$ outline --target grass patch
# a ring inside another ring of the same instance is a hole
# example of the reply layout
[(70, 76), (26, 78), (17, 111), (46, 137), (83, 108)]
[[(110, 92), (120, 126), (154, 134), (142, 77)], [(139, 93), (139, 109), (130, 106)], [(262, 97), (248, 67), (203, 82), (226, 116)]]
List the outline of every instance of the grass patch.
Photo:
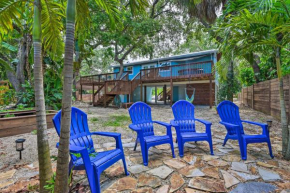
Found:
[(120, 127), (123, 126), (127, 126), (130, 121), (130, 117), (126, 115), (113, 115), (111, 116), (110, 116), (109, 120), (103, 123), (103, 126)]
[(90, 121), (94, 123), (95, 122), (99, 121), (99, 119), (95, 117), (91, 118)]

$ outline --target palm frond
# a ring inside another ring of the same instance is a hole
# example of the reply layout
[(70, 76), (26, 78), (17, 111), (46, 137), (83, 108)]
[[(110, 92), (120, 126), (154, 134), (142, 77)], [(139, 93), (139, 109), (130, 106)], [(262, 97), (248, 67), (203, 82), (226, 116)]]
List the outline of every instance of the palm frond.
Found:
[(64, 5), (48, 0), (43, 0), (41, 1), (42, 5), (41, 17), (42, 29), (42, 36), (44, 48), (45, 50), (49, 50), (53, 53), (59, 52), (59, 48), (63, 48), (63, 41), (59, 41), (62, 39), (61, 34), (64, 28), (63, 23), (63, 18), (65, 18), (65, 10)]
[(0, 3), (0, 40), (1, 40), (6, 36), (7, 36), (9, 32), (13, 30), (13, 22), (20, 26), (21, 26), (21, 19), (22, 9), (27, 1), (28, 0), (1, 0)]

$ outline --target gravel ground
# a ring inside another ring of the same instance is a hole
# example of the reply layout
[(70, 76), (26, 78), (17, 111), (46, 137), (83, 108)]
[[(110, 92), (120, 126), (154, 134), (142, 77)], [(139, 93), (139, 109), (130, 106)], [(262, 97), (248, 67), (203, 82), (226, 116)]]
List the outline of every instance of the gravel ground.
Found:
[[(27, 165), (37, 169), (37, 140), (36, 135), (31, 133), (16, 136), (0, 138), (0, 173), (16, 169), (17, 171), (13, 177), (14, 183), (26, 177), (27, 178), (37, 176), (37, 170), (29, 176), (27, 173)], [(128, 127), (129, 122), (128, 117), (128, 110), (124, 109), (93, 107), (90, 105), (82, 103), (73, 105), (81, 109), (88, 114), (89, 126), (91, 131), (104, 131), (117, 132), (122, 134), (123, 143), (132, 143), (136, 137), (136, 133), (132, 132)], [(269, 116), (246, 107), (240, 107), (240, 114), (242, 119), (266, 123), (267, 120), (273, 120), (273, 126), (270, 133), (274, 155), (277, 160), (281, 160), (281, 135), (280, 122)], [(212, 122), (212, 133), (213, 139), (223, 139), (225, 135), (225, 128), (219, 124), (220, 119), (214, 107), (211, 109), (203, 107), (196, 107), (195, 116), (202, 119)], [(170, 106), (158, 105), (152, 106), (152, 114), (153, 120), (157, 120), (167, 122), (169, 123), (173, 116)], [(57, 150), (54, 145), (58, 142), (58, 137), (53, 127), (48, 130), (48, 137), (52, 156), (57, 156)], [(250, 143), (248, 152), (253, 154), (257, 153), (266, 154), (263, 156), (268, 156), (268, 150), (265, 144), (251, 145)], [(105, 143), (107, 144), (114, 141), (114, 139), (101, 137), (94, 137), (96, 150), (107, 149), (102, 145)], [(19, 153), (15, 151), (15, 140), (19, 138), (25, 138), (26, 140), (24, 144), (25, 149), (22, 154), (23, 156), (22, 160), (19, 160)], [(121, 116), (124, 115), (124, 119), (120, 126), (108, 126), (115, 116)], [(260, 127), (245, 125), (245, 132), (252, 134), (261, 132)], [(157, 126), (155, 130), (156, 134), (161, 135), (167, 131), (162, 127)], [(204, 126), (197, 122), (197, 131), (204, 131)], [(237, 146), (237, 142), (230, 142)], [(173, 131), (173, 135), (175, 135), (174, 128)], [(53, 162), (53, 166), (55, 167), (55, 162)], [(179, 155), (177, 151), (175, 155)], [(205, 151), (208, 151), (207, 146)]]

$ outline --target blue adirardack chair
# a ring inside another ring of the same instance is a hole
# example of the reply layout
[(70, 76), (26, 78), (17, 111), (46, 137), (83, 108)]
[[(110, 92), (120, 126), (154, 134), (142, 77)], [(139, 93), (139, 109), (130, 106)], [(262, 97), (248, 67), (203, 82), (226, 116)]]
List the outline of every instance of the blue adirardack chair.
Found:
[[(150, 147), (154, 146), (168, 143), (171, 145), (172, 155), (173, 159), (175, 157), (171, 129), (171, 125), (169, 124), (158, 121), (152, 121), (151, 111), (151, 107), (146, 104), (142, 102), (136, 102), (129, 108), (129, 112), (132, 122), (133, 123), (129, 125), (129, 128), (137, 132), (137, 137), (135, 146), (134, 150), (136, 150), (137, 144), (139, 142), (141, 146), (141, 150), (143, 159), (143, 163), (146, 167), (148, 164), (148, 151)], [(154, 135), (154, 129), (153, 125), (154, 123), (159, 124), (166, 127), (167, 131), (167, 135), (158, 136)]]
[[(209, 144), (211, 155), (213, 155), (213, 148), (212, 144), (211, 127), (212, 123), (209, 122), (204, 120), (194, 118), (194, 112), (195, 108), (193, 104), (187, 101), (183, 100), (179, 100), (179, 101), (175, 103), (172, 107), (173, 114), (175, 119), (171, 121), (171, 125), (175, 127), (176, 131), (178, 147), (179, 149), (179, 153), (180, 157), (184, 157), (184, 145), (186, 142), (193, 141), (197, 142), (198, 141), (207, 141)], [(204, 133), (200, 133), (196, 132), (195, 125), (195, 121), (197, 121), (205, 125), (206, 132)]]
[[(239, 113), (239, 107), (233, 103), (229, 101), (223, 101), (218, 105), (217, 110), (221, 120), (220, 124), (224, 125), (227, 130), (227, 134), (224, 140), (223, 146), (225, 145), (228, 139), (237, 140), (238, 140), (242, 159), (245, 160), (247, 159), (247, 144), (252, 143), (261, 143), (266, 142), (268, 145), (269, 151), (272, 158), (274, 157), (272, 153), (271, 144), (269, 135), (268, 126), (267, 124), (254, 122), (250, 121), (241, 120)], [(246, 135), (243, 128), (243, 124), (241, 123), (246, 123), (259, 126), (262, 128), (262, 134), (258, 135)]]
[[(71, 118), (70, 141), (70, 150), (71, 156), (70, 165), (69, 169), (78, 170), (86, 170), (86, 172), (90, 187), (92, 193), (101, 193), (100, 182), (100, 176), (103, 171), (115, 163), (122, 158), (125, 174), (128, 175), (124, 154), (122, 146), (121, 138), (121, 134), (117, 133), (105, 132), (90, 132), (88, 127), (88, 123), (87, 116), (84, 112), (77, 108), (72, 107)], [(116, 149), (100, 152), (95, 151), (93, 142), (92, 135), (97, 135), (115, 138), (116, 142)], [(60, 136), (61, 122), (61, 110), (53, 117), (53, 122), (57, 132)], [(77, 156), (80, 154), (82, 156)]]

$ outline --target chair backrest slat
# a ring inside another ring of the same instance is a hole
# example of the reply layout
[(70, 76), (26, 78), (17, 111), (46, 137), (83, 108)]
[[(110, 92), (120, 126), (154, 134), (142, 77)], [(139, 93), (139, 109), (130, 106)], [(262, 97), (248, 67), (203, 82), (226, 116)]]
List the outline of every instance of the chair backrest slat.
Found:
[(194, 112), (195, 108), (193, 104), (187, 101), (183, 100), (179, 100), (179, 101), (175, 103), (172, 107), (172, 110), (174, 115), (175, 121), (179, 126), (181, 132), (195, 132), (195, 121)]
[(143, 135), (145, 136), (154, 135), (153, 124), (151, 112), (151, 107), (145, 103), (143, 102), (136, 102), (128, 109), (131, 119), (132, 123), (143, 130)]
[[(70, 144), (87, 148), (89, 153), (91, 153), (95, 152), (94, 147), (93, 141), (91, 137), (91, 134), (89, 130), (87, 117), (86, 113), (85, 113), (79, 109), (72, 106), (71, 117), (70, 142)], [(57, 132), (60, 137), (61, 123), (61, 111), (60, 111), (54, 116), (53, 121), (54, 125)], [(71, 157), (75, 160), (77, 158), (74, 156)]]
[[(240, 126), (241, 130), (241, 133), (244, 133), (243, 128), (243, 127), (240, 116), (239, 112), (239, 108), (237, 105), (230, 101), (224, 100), (226, 101), (221, 102), (217, 107), (217, 110), (220, 117), (223, 122), (225, 122), (233, 124)], [(236, 134), (236, 132), (235, 131), (231, 129), (226, 127), (230, 135), (231, 134)]]

